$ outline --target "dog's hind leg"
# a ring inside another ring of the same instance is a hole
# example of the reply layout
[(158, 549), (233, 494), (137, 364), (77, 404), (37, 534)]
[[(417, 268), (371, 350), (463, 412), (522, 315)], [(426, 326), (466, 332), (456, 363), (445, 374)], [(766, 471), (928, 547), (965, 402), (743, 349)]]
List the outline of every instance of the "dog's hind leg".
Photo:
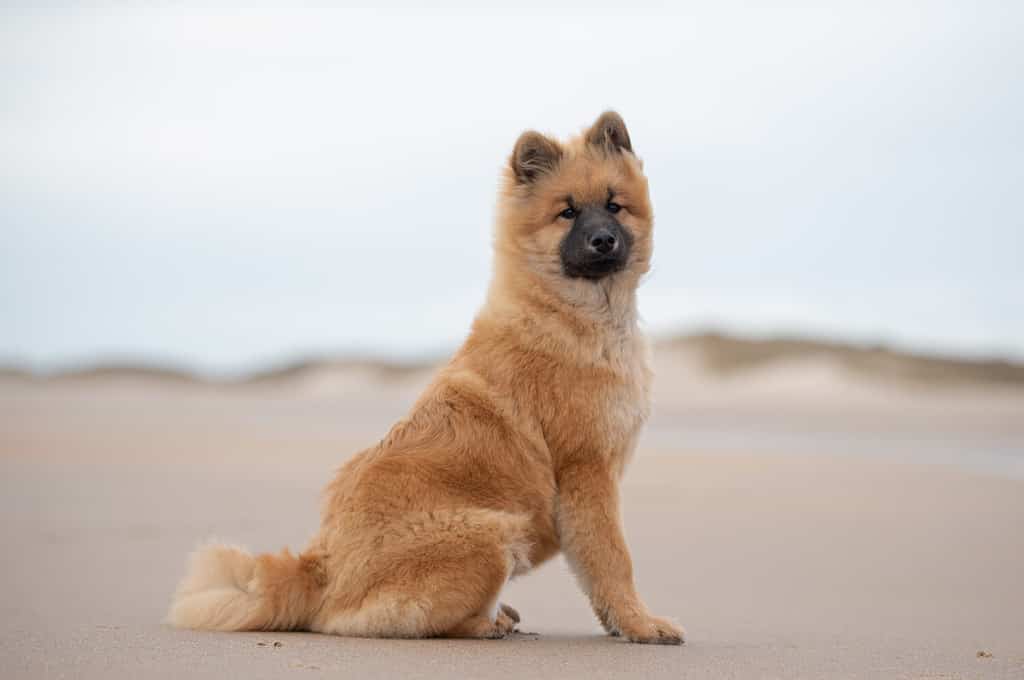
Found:
[[(518, 521), (509, 524), (507, 516), (496, 518), (489, 512), (485, 519), (501, 521), (479, 523), (446, 520), (443, 525), (429, 528), (442, 530), (421, 533), (418, 541), (411, 541), (400, 551), (384, 549), (365, 564), (367, 583), (373, 584), (359, 600), (359, 606), (332, 611), (329, 605), (321, 612), (313, 627), (316, 631), (348, 636), (413, 638), (444, 637), (500, 638), (512, 631), (516, 622), (509, 612), (515, 612), (498, 604), (500, 592), (512, 574), (521, 567), (526, 551)], [(424, 534), (431, 536), (427, 542), (422, 540)]]

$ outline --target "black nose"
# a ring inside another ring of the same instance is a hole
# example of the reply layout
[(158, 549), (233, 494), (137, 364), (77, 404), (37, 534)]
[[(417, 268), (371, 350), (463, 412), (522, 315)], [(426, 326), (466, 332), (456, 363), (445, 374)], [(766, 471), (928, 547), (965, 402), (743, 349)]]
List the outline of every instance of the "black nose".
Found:
[(588, 248), (593, 252), (605, 255), (615, 250), (618, 246), (618, 242), (615, 236), (607, 229), (600, 229), (591, 236), (588, 243)]

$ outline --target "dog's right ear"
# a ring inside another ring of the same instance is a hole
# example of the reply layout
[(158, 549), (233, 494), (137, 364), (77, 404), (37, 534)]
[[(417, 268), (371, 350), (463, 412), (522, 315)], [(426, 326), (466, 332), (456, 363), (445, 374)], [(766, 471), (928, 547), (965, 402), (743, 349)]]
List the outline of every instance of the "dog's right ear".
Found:
[(529, 184), (535, 181), (538, 177), (551, 171), (558, 163), (562, 155), (562, 149), (555, 141), (535, 131), (527, 131), (520, 136), (515, 145), (510, 161), (511, 168), (518, 184)]

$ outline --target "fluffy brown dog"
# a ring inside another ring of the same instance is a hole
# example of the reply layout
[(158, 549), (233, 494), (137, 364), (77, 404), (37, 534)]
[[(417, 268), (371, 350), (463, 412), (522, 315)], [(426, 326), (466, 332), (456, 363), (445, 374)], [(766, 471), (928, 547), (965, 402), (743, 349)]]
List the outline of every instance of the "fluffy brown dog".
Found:
[(680, 644), (684, 633), (673, 623), (650, 614), (637, 594), (619, 515), (618, 483), (648, 413), (650, 374), (645, 340), (638, 329), (635, 292), (652, 252), (652, 215), (646, 180), (621, 117), (608, 111), (580, 137), (562, 144), (536, 132), (523, 133), (512, 152), (499, 201), (493, 282), (468, 339), (405, 417), (377, 444), (346, 463), (328, 489), (319, 532), (304, 553), (253, 556), (235, 547), (209, 546), (196, 553), (171, 607), (169, 621), (179, 627), (221, 630), (306, 630), (352, 636), (405, 637), (502, 637), (514, 629), (519, 614), (498, 600), (505, 583), (563, 550), (604, 629), (634, 642)]

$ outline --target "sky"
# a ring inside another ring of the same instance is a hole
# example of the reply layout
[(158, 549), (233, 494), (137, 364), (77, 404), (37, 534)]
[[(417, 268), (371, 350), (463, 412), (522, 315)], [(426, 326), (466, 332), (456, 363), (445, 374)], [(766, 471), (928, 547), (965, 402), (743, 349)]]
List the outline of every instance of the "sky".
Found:
[(918, 351), (1024, 357), (1024, 3), (672, 3), (587, 9), (570, 4), (522, 2), (502, 9), (453, 6), (429, 11), (392, 3), (381, 9), (151, 7), (0, 9), (0, 360), (46, 369), (95, 361), (152, 361), (228, 373), (317, 353), (411, 358), (444, 352), (459, 344), (487, 288), (496, 186), (517, 134), (532, 127), (561, 137), (578, 132), (609, 107), (623, 114), (649, 177), (656, 219), (654, 267), (638, 294), (645, 327), (656, 336), (712, 328), (748, 335), (796, 334), (894, 345)]

